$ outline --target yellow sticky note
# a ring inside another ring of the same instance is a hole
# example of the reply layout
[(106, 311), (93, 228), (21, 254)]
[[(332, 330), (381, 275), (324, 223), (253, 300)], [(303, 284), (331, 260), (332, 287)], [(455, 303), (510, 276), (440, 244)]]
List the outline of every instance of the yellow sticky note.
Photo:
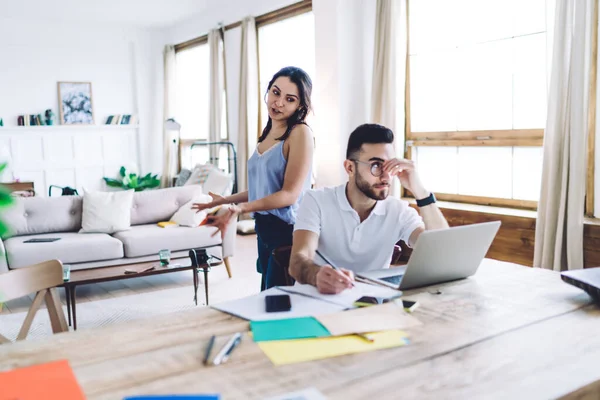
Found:
[(382, 349), (402, 346), (408, 343), (407, 339), (408, 335), (404, 332), (399, 330), (391, 330), (368, 334), (375, 341), (369, 342), (355, 335), (320, 338), (313, 339), (287, 340), (263, 342), (257, 344), (275, 365), (281, 365), (309, 361), (350, 354)]

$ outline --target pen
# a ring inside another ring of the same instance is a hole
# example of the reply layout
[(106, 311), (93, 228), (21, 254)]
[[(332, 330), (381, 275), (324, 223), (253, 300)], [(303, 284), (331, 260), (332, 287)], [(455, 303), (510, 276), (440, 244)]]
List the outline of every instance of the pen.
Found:
[(238, 333), (234, 334), (230, 339), (220, 351), (215, 358), (213, 362), (214, 365), (218, 365), (226, 361), (233, 350), (241, 341), (242, 334), (238, 332)]
[(370, 342), (374, 342), (374, 339), (368, 335), (366, 334), (358, 333), (353, 334), (355, 335), (366, 341)]
[[(329, 265), (335, 270), (339, 271), (340, 269), (332, 263), (318, 250), (316, 250), (316, 254), (323, 259), (323, 261)], [(355, 286), (354, 282), (350, 282), (353, 287)]]
[(203, 365), (207, 365), (209, 360), (212, 349), (214, 345), (215, 339), (216, 339), (215, 335), (212, 335), (207, 346), (207, 347), (203, 363), (205, 364)]

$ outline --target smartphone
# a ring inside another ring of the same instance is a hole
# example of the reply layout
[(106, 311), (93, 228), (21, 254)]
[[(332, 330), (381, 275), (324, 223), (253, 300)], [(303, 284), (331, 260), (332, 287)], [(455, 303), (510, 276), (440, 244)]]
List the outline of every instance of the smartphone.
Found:
[(291, 300), (289, 295), (268, 295), (265, 297), (266, 307), (266, 312), (276, 312), (291, 311)]

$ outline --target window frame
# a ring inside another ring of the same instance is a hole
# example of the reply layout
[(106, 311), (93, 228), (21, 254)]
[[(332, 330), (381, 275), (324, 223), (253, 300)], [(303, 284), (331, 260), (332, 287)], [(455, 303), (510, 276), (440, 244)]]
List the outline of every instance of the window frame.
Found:
[[(405, 105), (405, 159), (412, 159), (412, 147), (431, 146), (446, 146), (457, 147), (474, 146), (478, 147), (485, 146), (521, 147), (529, 146), (534, 147), (543, 147), (544, 129), (519, 129), (452, 131), (412, 132), (411, 128), (410, 87), (410, 0), (407, 0), (406, 24), (407, 28), (406, 36), (405, 75), (405, 91), (404, 95)], [(524, 209), (537, 210), (538, 201), (512, 199), (444, 193), (434, 193), (438, 200), (462, 203)], [(414, 197), (407, 189), (403, 188), (402, 197)]]

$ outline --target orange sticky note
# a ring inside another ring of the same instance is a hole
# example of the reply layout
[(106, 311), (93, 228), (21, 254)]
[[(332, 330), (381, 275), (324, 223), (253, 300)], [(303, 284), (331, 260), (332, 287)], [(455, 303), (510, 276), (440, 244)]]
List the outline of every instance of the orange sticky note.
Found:
[(36, 400), (40, 399), (51, 400), (86, 400), (82, 390), (77, 382), (68, 360), (61, 360), (59, 361), (36, 365), (28, 367), (20, 368), (6, 372), (0, 372), (0, 400)]

